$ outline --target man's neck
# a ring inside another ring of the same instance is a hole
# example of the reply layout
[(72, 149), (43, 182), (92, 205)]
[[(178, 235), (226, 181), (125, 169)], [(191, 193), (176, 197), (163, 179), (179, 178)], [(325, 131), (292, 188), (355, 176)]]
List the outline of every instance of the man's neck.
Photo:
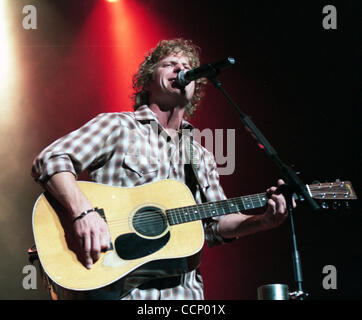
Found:
[(170, 135), (172, 137), (176, 136), (177, 132), (179, 129), (181, 125), (182, 120), (184, 116), (185, 108), (176, 107), (174, 108), (167, 108), (161, 107), (157, 104), (156, 103), (152, 103), (148, 106), (156, 115), (160, 123), (163, 127)]

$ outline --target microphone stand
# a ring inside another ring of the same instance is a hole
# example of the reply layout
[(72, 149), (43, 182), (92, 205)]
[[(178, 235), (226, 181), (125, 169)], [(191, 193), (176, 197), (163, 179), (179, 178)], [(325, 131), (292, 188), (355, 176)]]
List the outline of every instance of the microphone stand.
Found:
[(301, 267), (301, 262), (298, 250), (294, 225), (292, 198), (295, 192), (301, 201), (305, 200), (312, 208), (314, 210), (320, 209), (319, 205), (311, 197), (304, 183), (300, 180), (292, 169), (281, 161), (276, 151), (251, 120), (238, 106), (231, 98), (222, 86), (222, 83), (217, 78), (220, 72), (221, 71), (215, 68), (208, 78), (211, 82), (227, 99), (239, 114), (245, 126), (247, 131), (251, 133), (251, 135), (279, 168), (286, 183), (284, 186), (279, 187), (279, 192), (283, 194), (286, 200), (287, 208), (290, 219), (289, 218), (290, 223), (293, 249), (293, 261), (294, 277), (298, 291), (290, 293), (291, 298), (297, 300), (303, 300), (308, 294), (303, 291), (302, 283), (303, 281)]

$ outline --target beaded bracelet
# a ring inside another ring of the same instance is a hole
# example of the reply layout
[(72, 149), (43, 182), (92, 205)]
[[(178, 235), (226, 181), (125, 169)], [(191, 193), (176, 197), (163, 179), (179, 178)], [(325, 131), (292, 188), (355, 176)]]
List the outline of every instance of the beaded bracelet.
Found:
[(89, 213), (94, 211), (98, 212), (98, 207), (96, 207), (91, 209), (90, 209), (83, 212), (77, 217), (73, 220), (73, 224), (79, 219), (83, 218), (83, 217)]

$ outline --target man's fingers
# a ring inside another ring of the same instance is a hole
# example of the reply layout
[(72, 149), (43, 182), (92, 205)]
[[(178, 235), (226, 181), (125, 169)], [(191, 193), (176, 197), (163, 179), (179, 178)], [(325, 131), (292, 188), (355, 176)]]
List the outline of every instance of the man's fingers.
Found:
[(98, 215), (91, 213), (87, 216), (79, 220), (74, 224), (75, 232), (79, 237), (82, 250), (82, 259), (84, 266), (88, 269), (92, 268), (92, 265), (98, 261), (101, 255), (101, 252), (103, 252), (110, 248), (110, 236), (109, 231), (107, 225)]
[(103, 251), (103, 252), (109, 249), (110, 247), (110, 236), (108, 232), (105, 232), (105, 234), (101, 236), (101, 251)]
[(275, 200), (269, 199), (268, 202), (267, 212), (272, 215), (274, 215), (276, 211), (276, 203), (273, 201)]
[[(277, 182), (277, 187), (274, 186), (267, 189), (267, 193), (269, 198), (267, 210), (265, 211), (263, 223), (269, 228), (275, 227), (281, 224), (288, 217), (288, 213), (286, 200), (283, 195), (276, 190), (285, 183), (281, 178)], [(296, 204), (293, 198), (293, 207), (296, 207)]]
[(266, 191), (268, 195), (269, 196), (270, 196), (278, 189), (275, 187), (271, 187), (266, 190)]
[(101, 248), (100, 243), (100, 236), (99, 234), (91, 233), (92, 244), (91, 251), (91, 256), (93, 260), (93, 264), (94, 263), (99, 259), (100, 255)]
[(93, 260), (91, 256), (91, 239), (90, 235), (85, 234), (83, 237), (83, 250), (85, 258), (85, 264), (88, 269), (92, 268)]
[(278, 195), (274, 194), (271, 197), (272, 201), (273, 199), (276, 205), (276, 213), (279, 214), (284, 214), (286, 211), (286, 202), (283, 196), (282, 195)]

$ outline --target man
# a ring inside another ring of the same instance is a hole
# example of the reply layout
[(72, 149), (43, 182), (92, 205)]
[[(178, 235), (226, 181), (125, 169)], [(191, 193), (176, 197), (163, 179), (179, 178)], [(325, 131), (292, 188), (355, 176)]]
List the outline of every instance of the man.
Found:
[[(134, 88), (135, 112), (111, 113), (99, 115), (77, 130), (56, 141), (40, 153), (34, 161), (32, 173), (36, 181), (40, 182), (67, 210), (69, 218), (73, 220), (73, 236), (77, 238), (84, 253), (84, 266), (89, 269), (99, 259), (101, 251), (108, 249), (111, 240), (106, 222), (92, 208), (98, 204), (92, 204), (80, 190), (76, 182), (77, 175), (84, 170), (88, 170), (90, 179), (101, 183), (129, 187), (163, 179), (177, 179), (187, 184), (192, 191), (196, 202), (215, 201), (226, 199), (220, 183), (213, 155), (194, 140), (191, 144), (191, 166), (183, 162), (185, 152), (184, 142), (189, 141), (187, 134), (193, 127), (184, 118), (192, 115), (202, 95), (203, 80), (199, 80), (192, 82), (184, 88), (179, 88), (175, 83), (178, 72), (199, 67), (199, 49), (190, 41), (179, 39), (160, 42), (146, 57), (134, 79)], [(241, 213), (226, 215), (219, 219), (205, 221), (204, 226), (206, 241), (211, 246), (228, 242), (244, 235), (276, 227), (286, 219), (286, 203), (282, 195), (274, 194), (276, 187), (271, 187), (266, 191), (271, 195), (264, 215), (248, 216)], [(197, 269), (182, 275), (149, 282), (132, 289), (122, 298), (127, 299), (203, 299), (202, 279)], [(155, 144), (155, 132), (159, 133)], [(196, 171), (190, 170), (192, 166), (196, 167)], [(279, 179), (278, 186), (284, 182)]]

